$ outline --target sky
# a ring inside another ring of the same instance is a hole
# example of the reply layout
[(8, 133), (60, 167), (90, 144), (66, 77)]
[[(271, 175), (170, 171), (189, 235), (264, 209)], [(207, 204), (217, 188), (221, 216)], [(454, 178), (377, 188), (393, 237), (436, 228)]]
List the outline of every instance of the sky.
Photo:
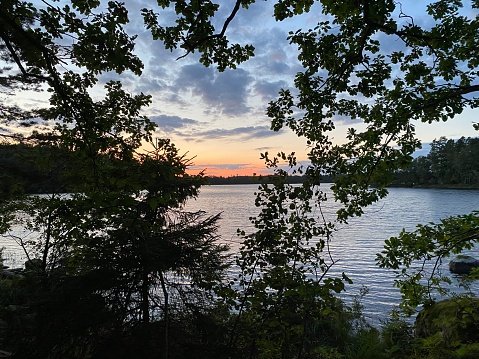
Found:
[[(259, 154), (266, 151), (273, 153), (280, 151), (305, 151), (305, 143), (288, 130), (274, 132), (270, 130), (270, 120), (265, 114), (268, 103), (275, 99), (280, 89), (291, 87), (294, 76), (301, 68), (297, 59), (297, 50), (287, 43), (288, 31), (297, 29), (303, 26), (313, 26), (317, 22), (318, 12), (314, 12), (288, 24), (279, 24), (274, 21), (271, 2), (260, 1), (246, 10), (240, 10), (226, 33), (232, 42), (251, 43), (256, 49), (254, 57), (234, 70), (219, 72), (213, 67), (203, 67), (195, 53), (177, 61), (183, 50), (172, 52), (165, 50), (159, 42), (152, 46), (151, 34), (143, 29), (142, 19), (132, 25), (131, 32), (140, 34), (137, 43), (137, 51), (145, 63), (144, 73), (135, 90), (152, 94), (154, 101), (147, 114), (159, 125), (159, 135), (170, 138), (183, 151), (195, 157), (193, 170), (204, 170), (209, 175), (249, 175), (267, 172)], [(143, 7), (157, 9), (152, 2), (127, 1), (131, 13), (136, 13)], [(224, 8), (217, 17), (220, 26), (231, 10), (232, 5)], [(160, 13), (166, 23), (169, 16), (174, 18), (175, 14)]]
[[(280, 151), (297, 153), (300, 160), (305, 158), (306, 146), (304, 139), (298, 138), (288, 128), (275, 133), (270, 130), (270, 119), (265, 115), (268, 102), (274, 100), (281, 88), (292, 88), (295, 74), (303, 69), (297, 59), (298, 50), (287, 41), (288, 32), (313, 27), (323, 19), (319, 6), (313, 6), (312, 11), (294, 19), (278, 23), (272, 18), (274, 1), (259, 1), (246, 10), (241, 8), (226, 33), (232, 42), (250, 43), (256, 48), (255, 57), (242, 64), (235, 70), (227, 70), (221, 73), (213, 67), (205, 67), (198, 62), (198, 56), (193, 54), (181, 59), (176, 59), (185, 53), (181, 50), (172, 52), (165, 50), (160, 42), (153, 41), (150, 32), (145, 30), (140, 13), (141, 8), (151, 8), (159, 12), (156, 1), (146, 0), (125, 0), (130, 14), (130, 24), (126, 27), (129, 33), (138, 35), (135, 51), (145, 63), (144, 71), (140, 78), (127, 73), (120, 76), (110, 73), (101, 75), (100, 83), (119, 78), (131, 93), (143, 92), (152, 95), (154, 102), (144, 111), (158, 126), (156, 136), (170, 138), (182, 152), (193, 158), (191, 172), (205, 171), (207, 175), (233, 176), (267, 172), (259, 154), (266, 151), (272, 154)], [(421, 141), (427, 143), (441, 136), (452, 138), (475, 136), (472, 124), (476, 116), (472, 111), (466, 111), (454, 119), (445, 123), (429, 125), (417, 124), (417, 133)], [(423, 18), (424, 12), (417, 1), (403, 1), (403, 11), (414, 16), (416, 24), (428, 20)], [(347, 129), (352, 124), (338, 120), (333, 136), (335, 141), (343, 143)], [(224, 1), (225, 5), (216, 17), (217, 25), (221, 24), (231, 10), (234, 1)], [(175, 13), (168, 10), (162, 10), (160, 19), (166, 23), (173, 21)], [(25, 100), (32, 102), (40, 101), (35, 93)]]

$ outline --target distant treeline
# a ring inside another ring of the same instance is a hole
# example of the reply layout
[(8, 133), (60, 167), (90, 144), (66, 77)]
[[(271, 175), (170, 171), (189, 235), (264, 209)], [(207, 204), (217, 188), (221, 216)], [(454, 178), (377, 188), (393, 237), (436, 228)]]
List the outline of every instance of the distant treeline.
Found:
[[(479, 188), (479, 138), (462, 138), (455, 140), (442, 137), (432, 142), (430, 151), (428, 155), (415, 158), (410, 166), (406, 169), (396, 173), (396, 179), (392, 185), (404, 187), (440, 187)], [(69, 153), (57, 154), (53, 155), (53, 151), (59, 151), (48, 146), (34, 146), (22, 144), (0, 144), (0, 196), (5, 196), (17, 191), (28, 193), (41, 193), (66, 192), (70, 190), (64, 176), (72, 162)], [(269, 175), (264, 176), (233, 176), (229, 177), (215, 176), (206, 177), (208, 183), (212, 185), (241, 184), (251, 184), (268, 183), (271, 179)], [(304, 176), (289, 176), (286, 181), (291, 184), (304, 182)], [(332, 178), (324, 177), (323, 182), (327, 183), (332, 182)]]
[[(68, 152), (61, 156), (57, 156), (52, 160), (53, 149), (49, 146), (44, 146), (40, 145), (34, 146), (23, 144), (2, 144), (0, 147), (0, 194), (3, 198), (9, 194), (17, 192), (34, 193), (50, 193), (62, 191), (67, 193), (68, 189), (61, 184), (62, 175), (65, 171), (68, 165)], [(62, 158), (61, 162), (57, 158)]]
[[(272, 176), (270, 175), (264, 175), (260, 176), (233, 176), (229, 177), (215, 176), (208, 176), (207, 179), (208, 183), (212, 185), (220, 185), (243, 184), (251, 184), (268, 183)], [(286, 182), (290, 184), (303, 183), (304, 181), (304, 176), (290, 176), (286, 178)], [(331, 178), (325, 177), (322, 182), (327, 183), (332, 182)]]
[(442, 137), (431, 142), (431, 148), (428, 155), (415, 158), (410, 166), (404, 170), (396, 173), (397, 180), (392, 184), (398, 186), (417, 187), (440, 187), (463, 188), (479, 188), (479, 138), (466, 138), (462, 137), (458, 140), (453, 140)]

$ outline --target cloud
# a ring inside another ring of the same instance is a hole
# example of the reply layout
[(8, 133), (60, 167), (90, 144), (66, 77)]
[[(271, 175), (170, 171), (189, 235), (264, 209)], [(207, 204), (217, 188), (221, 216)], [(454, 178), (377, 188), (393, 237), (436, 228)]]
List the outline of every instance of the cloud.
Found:
[(243, 176), (250, 176), (254, 174), (266, 174), (271, 171), (265, 168), (263, 165), (250, 163), (231, 163), (221, 164), (205, 163), (203, 164), (193, 165), (188, 168), (188, 171), (195, 173), (202, 172), (209, 176), (222, 176), (227, 177), (240, 175)]
[(141, 78), (135, 89), (135, 92), (142, 92), (148, 94), (160, 91), (168, 87), (167, 86), (165, 82), (159, 78), (145, 75)]
[(252, 140), (253, 139), (273, 137), (279, 135), (279, 132), (274, 132), (267, 126), (251, 126), (247, 127), (241, 127), (230, 129), (221, 129), (219, 128), (202, 131), (186, 133), (187, 132), (180, 133), (176, 133), (188, 141), (201, 142), (206, 140), (219, 139), (226, 139), (232, 142)]
[(246, 71), (242, 69), (230, 70), (220, 73), (211, 68), (207, 68), (200, 64), (183, 65), (180, 70), (173, 87), (173, 90), (188, 93), (192, 96), (199, 97), (206, 106), (205, 112), (211, 114), (217, 113), (235, 117), (248, 113), (252, 110), (247, 104), (248, 99), (250, 92), (249, 88), (254, 78)]
[[(176, 61), (177, 57), (183, 55), (183, 49), (171, 51), (165, 49), (161, 41), (153, 41), (151, 33), (144, 28), (142, 18), (138, 15), (141, 8), (148, 6), (139, 0), (132, 0), (128, 5), (132, 19), (128, 27), (130, 33), (138, 33), (136, 51), (143, 60), (145, 65), (143, 75), (134, 85), (134, 91), (153, 95), (154, 106), (176, 106), (176, 108), (208, 116), (212, 120), (247, 116), (251, 117), (263, 112), (267, 103), (275, 98), (279, 88), (291, 86), (291, 81), (298, 69), (296, 54), (287, 41), (288, 32), (279, 27), (272, 17), (273, 5), (268, 2), (253, 3), (248, 10), (241, 8), (229, 26), (227, 34), (232, 43), (237, 42), (242, 44), (251, 43), (256, 47), (257, 56), (249, 61), (240, 65), (236, 70), (227, 70), (221, 73), (213, 66), (207, 68), (198, 62), (199, 53), (189, 54), (186, 58)], [(161, 9), (153, 4), (152, 9), (160, 14), (159, 19), (162, 25), (173, 25), (177, 15), (172, 9)], [(213, 20), (218, 32), (233, 8), (229, 3), (224, 3)]]
[(198, 168), (214, 168), (220, 170), (235, 170), (240, 169), (251, 166), (251, 164), (249, 163), (242, 163), (238, 164), (234, 163), (220, 164), (213, 164), (207, 163), (209, 164), (198, 164), (190, 167), (193, 169)]
[(188, 65), (182, 66), (177, 77), (175, 82), (175, 86), (179, 89), (185, 89), (196, 88), (200, 89), (204, 88), (210, 90), (215, 78), (214, 69), (210, 67), (206, 67), (201, 64), (190, 64)]
[(203, 142), (211, 140), (225, 140), (229, 142), (246, 141), (256, 139), (267, 138), (276, 136), (280, 133), (270, 130), (270, 126), (247, 126), (228, 129), (220, 128), (209, 128), (205, 129), (209, 124), (205, 122), (198, 121), (190, 118), (185, 118), (173, 115), (156, 115), (149, 118), (158, 125), (158, 130), (165, 133), (179, 137), (190, 142)]
[(252, 42), (255, 49), (256, 56), (249, 61), (249, 65), (255, 68), (255, 75), (258, 77), (271, 79), (272, 75), (274, 81), (279, 78), (288, 79), (292, 79), (295, 74), (299, 70), (297, 56), (298, 52), (296, 48), (290, 45), (287, 39), (288, 32), (276, 26), (269, 29), (264, 29), (253, 38)]
[(287, 83), (284, 81), (266, 82), (268, 81), (256, 81), (254, 88), (256, 94), (260, 95), (263, 101), (268, 102), (274, 100), (278, 97), (279, 89), (287, 87)]
[(431, 143), (421, 143), (422, 147), (421, 149), (417, 149), (413, 154), (412, 156), (415, 158), (419, 157), (420, 156), (427, 156), (429, 153), (431, 149)]
[(98, 78), (100, 86), (101, 85), (103, 85), (111, 81), (121, 81), (121, 82), (124, 87), (128, 87), (133, 85), (138, 81), (138, 77), (131, 72), (130, 71), (126, 71), (120, 74), (117, 73), (113, 71), (109, 71), (109, 72), (102, 73)]
[(157, 116), (153, 116), (149, 119), (157, 124), (160, 130), (167, 131), (173, 131), (193, 125), (199, 124), (200, 122), (192, 119), (186, 118), (182, 118), (178, 116), (159, 115)]

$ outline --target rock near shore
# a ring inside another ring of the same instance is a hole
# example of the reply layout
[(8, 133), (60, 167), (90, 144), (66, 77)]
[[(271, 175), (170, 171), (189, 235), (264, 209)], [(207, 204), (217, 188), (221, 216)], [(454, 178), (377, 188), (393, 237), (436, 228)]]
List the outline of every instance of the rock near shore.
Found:
[(449, 265), (449, 269), (451, 273), (460, 274), (469, 274), (473, 268), (475, 268), (479, 267), (479, 260), (471, 256), (463, 255), (458, 255), (457, 257), (450, 261)]
[(415, 336), (421, 338), (426, 338), (434, 335), (439, 332), (445, 343), (452, 343), (459, 340), (464, 343), (479, 343), (479, 328), (477, 324), (477, 318), (479, 318), (479, 298), (458, 297), (440, 301), (429, 306), (421, 311), (418, 315), (415, 322)]

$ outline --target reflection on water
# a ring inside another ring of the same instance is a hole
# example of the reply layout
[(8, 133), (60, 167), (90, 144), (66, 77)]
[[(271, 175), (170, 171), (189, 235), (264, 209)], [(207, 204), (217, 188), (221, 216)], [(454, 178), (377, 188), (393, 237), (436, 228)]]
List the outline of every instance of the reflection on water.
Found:
[[(344, 271), (355, 283), (347, 287), (345, 297), (358, 295), (363, 284), (369, 289), (369, 293), (363, 300), (365, 315), (376, 323), (380, 317), (384, 317), (393, 307), (399, 303), (400, 297), (398, 290), (393, 287), (394, 273), (376, 266), (375, 262), (376, 254), (382, 250), (385, 239), (398, 235), (401, 229), (413, 230), (418, 223), (436, 222), (443, 218), (454, 215), (465, 214), (478, 209), (479, 199), (479, 191), (464, 190), (414, 189), (392, 188), (388, 197), (368, 208), (362, 217), (350, 220), (349, 225), (343, 225), (334, 235), (331, 246), (332, 254), (337, 262), (331, 273), (337, 275)], [(254, 204), (254, 193), (257, 189), (257, 185), (225, 185), (221, 186), (209, 186), (202, 188), (199, 198), (188, 203), (187, 210), (203, 210), (212, 215), (222, 212), (219, 233), (223, 242), (228, 243), (233, 251), (238, 249), (240, 244), (235, 231), (239, 228), (248, 232), (253, 231), (253, 227), (249, 221), (249, 217), (257, 215), (258, 211)], [(7, 238), (0, 238), (0, 247), (5, 247), (4, 255), (7, 260), (6, 265), (20, 266), (25, 258), (17, 243), (19, 238), (28, 239), (34, 234), (26, 233), (22, 228), (14, 228), (13, 233), (17, 239)], [(326, 209), (333, 213), (336, 209), (334, 202)], [(478, 251), (471, 251), (471, 255), (479, 257)]]
[[(418, 223), (436, 222), (443, 218), (454, 215), (465, 214), (478, 209), (479, 199), (479, 191), (471, 190), (411, 189), (404, 188), (392, 188), (386, 198), (366, 209), (366, 213), (361, 217), (350, 220), (348, 225), (342, 225), (334, 235), (331, 245), (332, 256), (337, 263), (331, 270), (331, 274), (339, 275), (344, 271), (355, 283), (347, 287), (346, 298), (359, 294), (362, 286), (366, 286), (370, 290), (363, 300), (365, 315), (375, 323), (400, 302), (400, 293), (393, 285), (395, 276), (393, 272), (377, 267), (375, 263), (376, 254), (382, 250), (384, 241), (390, 237), (398, 235), (402, 229), (413, 230)], [(257, 185), (226, 185), (204, 187), (198, 199), (189, 203), (188, 209), (202, 209), (212, 214), (222, 212), (219, 235), (234, 248), (238, 248), (237, 228), (243, 229), (247, 232), (253, 230), (248, 218), (257, 214), (258, 210), (254, 205), (254, 193), (257, 189)], [(326, 210), (333, 212), (338, 208), (332, 202)], [(479, 257), (479, 253), (472, 251), (471, 255)]]

